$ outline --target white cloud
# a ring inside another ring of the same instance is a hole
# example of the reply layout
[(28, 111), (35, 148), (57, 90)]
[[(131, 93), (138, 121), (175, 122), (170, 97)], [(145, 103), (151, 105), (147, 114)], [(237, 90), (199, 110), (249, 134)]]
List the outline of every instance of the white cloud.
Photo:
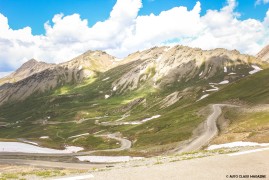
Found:
[(158, 15), (151, 14), (147, 16), (138, 16), (136, 19), (136, 23), (132, 30), (130, 35), (123, 40), (122, 46), (118, 49), (113, 49), (109, 50), (114, 54), (126, 55), (128, 52), (137, 50), (151, 47), (159, 44), (171, 39), (198, 36), (199, 30), (203, 28), (203, 26), (200, 20), (200, 2), (198, 2), (192, 10), (188, 11), (186, 7), (176, 7), (171, 9), (167, 11), (163, 11)]
[(116, 56), (125, 56), (132, 52), (158, 45), (172, 43), (170, 42), (207, 49), (220, 47), (230, 49), (237, 49), (244, 53), (256, 54), (264, 45), (269, 42), (269, 10), (262, 21), (253, 19), (239, 20), (240, 14), (234, 11), (238, 3), (234, 0), (228, 0), (226, 5), (221, 10), (208, 10), (205, 15), (201, 16), (201, 5), (198, 1), (195, 6), (190, 10), (185, 7), (175, 7), (169, 10), (164, 11), (157, 15), (153, 14), (142, 16), (138, 16), (138, 12), (142, 6), (141, 0), (118, 0), (106, 21), (98, 22), (90, 28), (86, 19), (81, 19), (79, 14), (68, 15), (58, 14), (54, 16), (51, 22), (45, 22), (44, 27), (46, 32), (45, 35), (32, 35), (30, 26), (17, 30), (13, 30), (9, 27), (7, 18), (0, 14), (0, 72), (9, 67), (16, 68), (28, 59), (33, 58), (44, 61), (58, 63), (68, 60), (90, 49), (93, 50), (99, 49), (104, 50)]
[(256, 0), (255, 5), (260, 5), (262, 3), (266, 4), (269, 3), (269, 0)]
[(265, 41), (266, 34), (268, 33), (268, 30), (263, 23), (257, 20), (251, 19), (241, 21), (236, 18), (241, 15), (233, 11), (236, 6), (236, 2), (233, 0), (229, 0), (228, 5), (223, 8), (219, 11), (215, 11), (209, 10), (201, 19), (202, 22), (206, 27), (196, 38), (186, 42), (185, 43), (192, 46), (200, 47), (204, 49), (210, 49), (214, 48), (219, 47), (230, 49), (237, 49), (243, 53), (256, 54), (267, 41)]
[(0, 78), (4, 77), (12, 73), (13, 72), (0, 72)]

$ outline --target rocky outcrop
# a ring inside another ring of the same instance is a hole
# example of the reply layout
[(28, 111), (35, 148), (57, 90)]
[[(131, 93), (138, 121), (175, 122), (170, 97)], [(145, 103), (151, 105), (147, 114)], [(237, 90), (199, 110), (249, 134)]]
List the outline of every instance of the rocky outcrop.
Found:
[(128, 72), (115, 81), (113, 83), (112, 87), (117, 87), (117, 91), (124, 92), (129, 90), (133, 90), (140, 87), (145, 82), (157, 88), (172, 85), (176, 83), (184, 83), (196, 79), (197, 81), (202, 80), (210, 80), (208, 79), (218, 76), (223, 78), (218, 80), (221, 81), (231, 79), (241, 78), (250, 74), (248, 73), (253, 69), (252, 65), (262, 65), (262, 62), (252, 56), (240, 54), (237, 50), (230, 51), (223, 49), (218, 49), (206, 51), (200, 49), (183, 46), (176, 46), (172, 47), (156, 47), (139, 53), (135, 53), (127, 57), (127, 59), (135, 59), (141, 62), (135, 66)]

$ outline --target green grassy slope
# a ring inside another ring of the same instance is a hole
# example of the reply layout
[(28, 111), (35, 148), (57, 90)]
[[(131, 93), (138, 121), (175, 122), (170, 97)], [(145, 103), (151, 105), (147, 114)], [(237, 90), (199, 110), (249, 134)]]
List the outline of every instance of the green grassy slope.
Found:
[(205, 101), (208, 103), (218, 102), (225, 101), (231, 99), (237, 99), (246, 102), (250, 104), (258, 104), (269, 103), (269, 85), (268, 81), (269, 75), (269, 69), (264, 70), (257, 73), (244, 78), (231, 84), (225, 88), (215, 93), (208, 97)]
[[(2, 127), (0, 131), (0, 138), (7, 139), (26, 138), (49, 147), (62, 148), (66, 145), (73, 145), (82, 146), (87, 149), (98, 149), (113, 148), (117, 147), (117, 142), (92, 136), (79, 139), (74, 142), (70, 141), (68, 137), (80, 134), (87, 133), (93, 134), (102, 131), (102, 133), (109, 132), (120, 132), (126, 137), (133, 141), (133, 150), (142, 150), (160, 146), (165, 149), (166, 145), (188, 139), (192, 135), (192, 131), (205, 119), (206, 115), (198, 113), (202, 108), (212, 103), (219, 103), (233, 99), (237, 99), (251, 104), (268, 103), (269, 99), (269, 86), (268, 82), (269, 70), (265, 70), (227, 85), (219, 91), (211, 94), (208, 98), (196, 103), (197, 97), (201, 96), (202, 90), (202, 86), (208, 85), (209, 82), (215, 82), (223, 78), (221, 73), (207, 80), (199, 80), (199, 77), (187, 82), (174, 84), (160, 90), (152, 87), (145, 81), (138, 89), (120, 94), (112, 91), (112, 82), (128, 71), (139, 62), (131, 62), (120, 67), (112, 69), (104, 73), (100, 73), (78, 85), (66, 85), (44, 94), (39, 94), (33, 95), (22, 102), (11, 102), (2, 106), (0, 110), (0, 121), (9, 123), (8, 127)], [(112, 126), (103, 126), (95, 123), (97, 118), (100, 122), (113, 122), (123, 117), (125, 115), (124, 122), (133, 121), (137, 121), (157, 115), (161, 115), (161, 117), (147, 122), (143, 124)], [(179, 91), (184, 97), (176, 103), (166, 108), (161, 108), (160, 102), (168, 95), (175, 91)], [(42, 136), (48, 136), (51, 138), (45, 141), (38, 138)], [(135, 103), (131, 106), (132, 102), (141, 98), (141, 102)], [(112, 97), (105, 99), (106, 94)], [(50, 122), (47, 124), (42, 124), (42, 122)]]

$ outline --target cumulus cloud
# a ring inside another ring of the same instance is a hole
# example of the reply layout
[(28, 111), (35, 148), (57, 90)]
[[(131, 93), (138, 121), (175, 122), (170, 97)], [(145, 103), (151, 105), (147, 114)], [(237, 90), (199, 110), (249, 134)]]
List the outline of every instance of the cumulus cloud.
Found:
[(184, 42), (189, 45), (192, 46), (200, 47), (204, 49), (210, 49), (214, 48), (219, 47), (230, 49), (237, 49), (243, 53), (256, 54), (266, 42), (264, 38), (268, 32), (268, 28), (261, 22), (257, 20), (253, 19), (249, 19), (241, 21), (236, 18), (241, 14), (234, 12), (236, 5), (236, 0), (229, 0), (228, 5), (224, 7), (219, 11), (215, 10), (208, 10), (206, 14), (200, 19), (202, 23), (206, 28), (201, 31), (199, 35), (194, 39)]
[(81, 19), (80, 15), (76, 14), (65, 16), (62, 14), (56, 14), (51, 21), (46, 22), (44, 26), (46, 34), (42, 35), (32, 35), (31, 28), (27, 27), (18, 30), (14, 30), (9, 27), (7, 18), (0, 13), (0, 71), (8, 71), (16, 68), (24, 62), (31, 58), (35, 58), (41, 60), (52, 63), (57, 63), (66, 61), (88, 50), (104, 50), (115, 56), (122, 57), (127, 55), (135, 51), (160, 45), (168, 45), (172, 43), (176, 43), (204, 49), (210, 49), (220, 47), (230, 49), (237, 49), (244, 53), (256, 54), (264, 45), (269, 42), (269, 10), (266, 14), (263, 21), (253, 19), (239, 20), (240, 14), (235, 11), (237, 4), (236, 0), (227, 0), (227, 4), (222, 8), (218, 10), (207, 10), (206, 14), (201, 17), (201, 3), (197, 2), (193, 8), (189, 9), (182, 6), (176, 7), (158, 14), (152, 14), (141, 16), (137, 15), (142, 6), (142, 0), (117, 0), (117, 2), (112, 10), (108, 19), (102, 22), (98, 22), (90, 28), (86, 19)]
[(146, 16), (138, 16), (136, 19), (136, 23), (133, 27), (132, 33), (123, 40), (121, 48), (114, 49), (108, 50), (114, 54), (122, 54), (120, 55), (128, 54), (128, 51), (133, 51), (137, 50), (151, 47), (172, 39), (198, 36), (199, 31), (204, 27), (200, 20), (200, 10), (201, 12), (200, 2), (197, 2), (195, 6), (192, 10), (188, 11), (187, 7), (176, 7), (171, 9), (167, 11), (163, 11), (158, 15), (151, 14)]

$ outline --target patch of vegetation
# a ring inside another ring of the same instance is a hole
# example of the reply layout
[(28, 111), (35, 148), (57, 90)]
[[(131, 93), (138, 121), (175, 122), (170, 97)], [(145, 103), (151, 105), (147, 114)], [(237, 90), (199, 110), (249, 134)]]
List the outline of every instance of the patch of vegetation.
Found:
[(33, 171), (26, 172), (8, 173), (4, 173), (0, 174), (0, 180), (2, 180), (17, 179), (22, 180), (27, 178), (28, 179), (27, 177), (39, 177), (46, 178), (60, 176), (65, 176), (66, 174), (66, 172), (59, 170), (35, 170)]
[(228, 139), (229, 140), (237, 141), (240, 140), (240, 137), (244, 137), (244, 141), (251, 141), (256, 142), (265, 143), (269, 142), (269, 110), (253, 112), (249, 111), (248, 112), (244, 111), (229, 110), (225, 115), (225, 118), (230, 120), (231, 121), (230, 125), (225, 131), (225, 133), (221, 133), (219, 137), (215, 140), (215, 142), (220, 143), (226, 143)]
[(65, 173), (58, 170), (54, 170), (52, 171), (48, 170), (46, 171), (38, 171), (34, 173), (35, 175), (41, 177), (45, 178), (58, 176), (62, 176), (67, 175)]
[(156, 73), (156, 67), (154, 66), (150, 66), (152, 67), (148, 67), (145, 72), (145, 74), (150, 75), (148, 76), (153, 77)]
[(20, 177), (16, 174), (18, 173), (5, 173), (0, 175), (0, 180), (11, 179), (17, 179)]

